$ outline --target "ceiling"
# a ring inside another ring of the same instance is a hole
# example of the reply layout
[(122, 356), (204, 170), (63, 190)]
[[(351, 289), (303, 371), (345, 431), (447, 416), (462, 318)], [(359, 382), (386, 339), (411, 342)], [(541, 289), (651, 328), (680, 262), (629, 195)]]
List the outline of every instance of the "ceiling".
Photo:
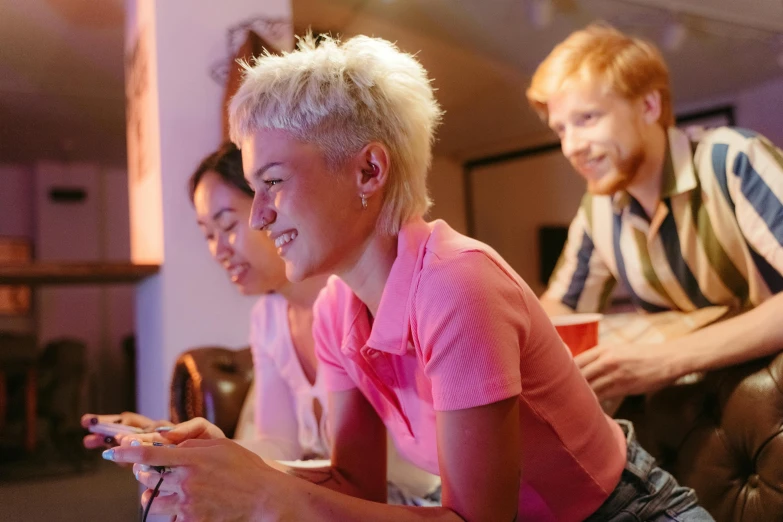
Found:
[[(738, 2), (734, 0), (293, 0), (295, 25), (346, 34), (370, 34), (396, 41), (401, 48), (417, 54), (432, 76), (446, 115), (437, 146), (438, 153), (462, 160), (551, 139), (524, 102), (524, 89), (532, 71), (553, 45), (575, 29), (597, 19), (606, 20), (623, 29), (671, 46), (663, 50), (672, 70), (675, 99), (682, 103), (721, 97), (783, 74), (776, 61), (783, 50), (783, 1), (777, 0)], [(27, 162), (43, 159), (98, 161), (107, 164), (125, 164), (125, 131), (123, 69), (124, 0), (0, 0), (0, 163)]]
[[(542, 0), (330, 0), (295, 0), (294, 15), (297, 25), (346, 34), (370, 34), (393, 40), (404, 50), (415, 52), (432, 76), (446, 114), (436, 147), (439, 153), (461, 159), (471, 158), (554, 140), (525, 102), (524, 91), (536, 66), (554, 46), (572, 31), (596, 20), (605, 20), (621, 29), (671, 47), (663, 51), (671, 70), (675, 101), (683, 104), (719, 98), (783, 74), (776, 61), (783, 48), (783, 0), (754, 0), (748, 3), (727, 0), (551, 0), (552, 20), (546, 24), (546, 16), (534, 16), (534, 7), (547, 3)], [(671, 27), (685, 27), (679, 42)]]
[(125, 164), (124, 72), (123, 57), (124, 7), (122, 0), (0, 0), (0, 163), (29, 162), (39, 159), (96, 159), (113, 164)]

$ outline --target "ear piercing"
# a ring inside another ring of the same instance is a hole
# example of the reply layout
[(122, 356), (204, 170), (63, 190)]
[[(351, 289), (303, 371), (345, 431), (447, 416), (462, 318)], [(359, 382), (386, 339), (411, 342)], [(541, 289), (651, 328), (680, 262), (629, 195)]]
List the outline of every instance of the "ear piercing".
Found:
[(367, 209), (367, 196), (363, 193), (359, 196), (361, 197), (361, 201), (362, 207), (363, 209)]

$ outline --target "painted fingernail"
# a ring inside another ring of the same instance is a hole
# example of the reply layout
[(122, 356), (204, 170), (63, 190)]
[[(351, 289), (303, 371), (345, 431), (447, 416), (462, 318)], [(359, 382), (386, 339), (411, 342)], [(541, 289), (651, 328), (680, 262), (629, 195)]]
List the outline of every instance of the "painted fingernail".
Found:
[(158, 447), (162, 447), (173, 448), (178, 446), (175, 444), (165, 444), (161, 442), (155, 441), (154, 442), (153, 440), (152, 445)]
[(92, 425), (98, 424), (98, 418), (96, 417), (92, 417), (89, 422), (90, 422), (91, 426)]
[(140, 474), (140, 470), (136, 470), (134, 473), (136, 479), (137, 481), (141, 480), (139, 478)]
[(113, 461), (115, 456), (115, 451), (112, 447), (112, 449), (105, 450), (102, 454), (102, 457), (106, 460)]
[(116, 445), (117, 443), (115, 438), (110, 436), (106, 436), (103, 441), (107, 444)]
[(142, 444), (142, 442), (141, 441), (137, 439), (133, 439), (130, 444), (130, 446), (141, 446)]
[(152, 468), (148, 465), (141, 464), (139, 467), (140, 470), (145, 472), (149, 472), (151, 469)]
[(164, 432), (168, 432), (175, 428), (171, 427), (173, 426), (160, 426), (154, 429), (156, 430), (153, 431), (160, 433)]

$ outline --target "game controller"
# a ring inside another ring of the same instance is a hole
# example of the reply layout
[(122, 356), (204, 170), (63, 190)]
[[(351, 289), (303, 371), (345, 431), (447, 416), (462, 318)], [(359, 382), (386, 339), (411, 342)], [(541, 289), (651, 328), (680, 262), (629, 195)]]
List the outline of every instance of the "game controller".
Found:
[[(139, 428), (118, 423), (96, 423), (89, 425), (88, 430), (92, 433), (99, 434), (109, 438), (113, 439), (118, 435), (129, 435), (149, 433), (149, 430), (145, 430)], [(145, 445), (173, 447), (177, 446), (174, 444), (166, 444), (159, 442), (144, 442), (137, 440), (133, 440), (130, 446)], [(171, 472), (171, 468), (164, 466), (157, 466), (151, 465), (148, 467), (162, 474)], [(169, 431), (172, 427), (162, 427), (154, 431)]]
[(123, 435), (132, 434), (141, 434), (146, 432), (139, 428), (134, 427), (117, 423), (97, 423), (89, 426), (88, 429), (91, 433), (101, 434), (107, 437), (114, 437), (121, 434)]
[[(176, 444), (165, 444), (160, 442), (156, 442), (148, 443), (150, 442), (132, 441), (131, 446), (145, 445), (149, 445), (159, 447), (176, 447)], [(149, 468), (156, 471), (162, 475), (163, 474), (171, 472), (171, 468), (166, 466), (148, 465)]]

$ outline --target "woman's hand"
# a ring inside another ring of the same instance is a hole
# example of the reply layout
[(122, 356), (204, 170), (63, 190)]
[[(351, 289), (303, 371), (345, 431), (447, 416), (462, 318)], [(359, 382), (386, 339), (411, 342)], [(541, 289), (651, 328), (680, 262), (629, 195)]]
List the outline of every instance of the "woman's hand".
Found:
[[(135, 427), (147, 431), (164, 426), (174, 426), (168, 421), (163, 420), (155, 421), (145, 416), (132, 412), (124, 412), (120, 414), (106, 415), (100, 415), (88, 413), (84, 414), (81, 419), (81, 425), (86, 429), (93, 425), (100, 423), (112, 424), (113, 423)], [(90, 449), (113, 447), (121, 442), (113, 437), (108, 437), (101, 434), (90, 433), (83, 438), (83, 444), (85, 448)]]
[(116, 436), (119, 443), (124, 446), (129, 444), (134, 440), (151, 443), (156, 442), (167, 444), (178, 444), (187, 440), (198, 439), (202, 440), (225, 439), (225, 435), (220, 428), (203, 418), (199, 417), (179, 424), (166, 426), (167, 430), (164, 430), (141, 434), (135, 434), (129, 433)]
[(168, 431), (160, 434), (171, 443), (178, 444), (187, 440), (196, 439), (204, 440), (221, 439), (227, 438), (220, 428), (200, 416), (182, 423), (178, 424)]
[[(142, 496), (142, 504), (146, 507), (152, 496), (152, 491), (163, 476), (159, 494), (152, 503), (149, 514), (176, 515), (179, 522), (269, 519), (271, 513), (264, 513), (261, 517), (264, 501), (287, 481), (295, 479), (269, 467), (261, 458), (232, 441), (225, 439), (188, 440), (175, 447), (143, 445), (125, 446), (104, 452), (105, 458), (116, 462), (135, 463), (134, 472), (138, 480), (148, 488)], [(153, 465), (171, 468), (162, 475), (149, 467)]]

